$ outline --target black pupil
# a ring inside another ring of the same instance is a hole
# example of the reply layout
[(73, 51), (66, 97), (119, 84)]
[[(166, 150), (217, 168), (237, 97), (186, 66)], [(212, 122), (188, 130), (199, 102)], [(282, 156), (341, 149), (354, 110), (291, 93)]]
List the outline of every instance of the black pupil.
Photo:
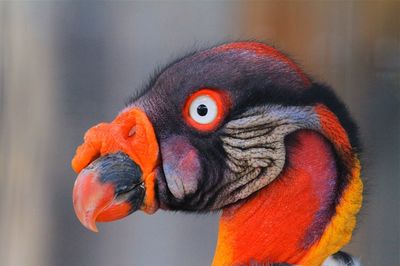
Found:
[(207, 114), (208, 110), (207, 106), (203, 104), (200, 104), (197, 108), (197, 113), (201, 116), (205, 116)]

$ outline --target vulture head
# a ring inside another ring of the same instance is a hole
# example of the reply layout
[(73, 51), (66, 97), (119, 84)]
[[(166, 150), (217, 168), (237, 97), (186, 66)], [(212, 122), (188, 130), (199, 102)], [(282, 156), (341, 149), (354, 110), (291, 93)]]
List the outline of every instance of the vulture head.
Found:
[(362, 186), (358, 156), (359, 146), (356, 127), (344, 105), (329, 87), (314, 82), (289, 58), (270, 46), (256, 42), (234, 42), (193, 53), (170, 64), (156, 75), (141, 94), (133, 98), (112, 122), (98, 124), (88, 130), (72, 161), (72, 167), (78, 173), (73, 192), (74, 209), (81, 223), (90, 230), (97, 231), (96, 223), (120, 219), (138, 210), (153, 214), (157, 209), (202, 213), (222, 210), (218, 238), (213, 265), (287, 264), (320, 265), (331, 255), (337, 252), (350, 240), (362, 199)]

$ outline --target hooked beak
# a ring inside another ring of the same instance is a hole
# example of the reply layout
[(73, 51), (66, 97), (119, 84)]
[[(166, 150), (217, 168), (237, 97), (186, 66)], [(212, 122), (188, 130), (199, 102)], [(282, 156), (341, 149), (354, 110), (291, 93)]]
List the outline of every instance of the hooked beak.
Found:
[(159, 206), (155, 194), (155, 172), (159, 163), (158, 156), (158, 145), (152, 125), (144, 112), (135, 108), (123, 111), (113, 122), (100, 124), (92, 128), (85, 134), (84, 143), (78, 148), (75, 156), (72, 161), (72, 167), (79, 174), (75, 182), (73, 190), (73, 203), (76, 214), (81, 223), (90, 230), (97, 232), (96, 222), (105, 222), (117, 220), (125, 217), (139, 209), (149, 213), (155, 212)]
[(73, 202), (75, 211), (78, 218), (83, 225), (90, 230), (97, 232), (96, 222), (105, 222), (120, 219), (139, 209), (143, 202), (145, 193), (144, 184), (142, 178), (142, 173), (138, 165), (131, 160), (125, 153), (117, 152), (117, 153), (106, 155), (95, 160), (79, 174), (74, 186), (73, 195)]

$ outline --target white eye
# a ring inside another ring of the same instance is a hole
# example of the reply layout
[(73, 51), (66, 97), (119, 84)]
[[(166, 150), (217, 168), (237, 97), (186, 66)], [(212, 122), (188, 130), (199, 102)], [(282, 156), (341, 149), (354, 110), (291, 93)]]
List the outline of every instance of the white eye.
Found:
[(214, 121), (217, 116), (218, 112), (217, 104), (213, 98), (209, 96), (205, 95), (201, 95), (196, 98), (190, 103), (189, 110), (190, 117), (196, 122), (200, 124), (208, 124)]

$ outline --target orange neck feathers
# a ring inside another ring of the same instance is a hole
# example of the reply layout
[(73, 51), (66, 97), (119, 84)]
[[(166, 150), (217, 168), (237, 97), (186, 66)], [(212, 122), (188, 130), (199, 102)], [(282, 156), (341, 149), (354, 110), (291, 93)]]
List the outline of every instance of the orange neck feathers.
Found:
[(302, 130), (294, 134), (295, 140), (292, 144), (288, 143), (290, 151), (287, 159), (288, 163), (280, 176), (272, 183), (247, 201), (224, 210), (220, 222), (220, 230), (213, 265), (239, 265), (253, 263), (275, 263), (284, 262), (292, 264), (298, 264), (303, 263), (310, 250), (321, 237), (334, 213), (337, 181), (337, 167), (332, 146), (322, 136), (311, 131)]

